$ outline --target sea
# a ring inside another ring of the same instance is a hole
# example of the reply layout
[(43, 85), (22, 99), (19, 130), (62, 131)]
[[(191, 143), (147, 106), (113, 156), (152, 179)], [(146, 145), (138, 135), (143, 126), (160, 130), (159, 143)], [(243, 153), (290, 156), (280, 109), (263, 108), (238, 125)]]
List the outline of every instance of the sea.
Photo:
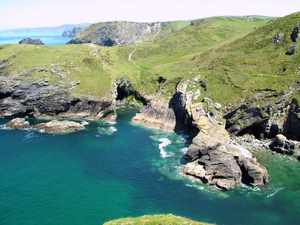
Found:
[(115, 125), (99, 122), (90, 123), (86, 130), (76, 133), (64, 135), (56, 135), (42, 134), (32, 131), (9, 130), (4, 126), (5, 120), (0, 120), (0, 225), (99, 225), (109, 220), (124, 217), (131, 217), (149, 214), (166, 214), (170, 213), (209, 223), (220, 225), (300, 225), (300, 163), (295, 159), (261, 150), (256, 154), (260, 162), (267, 166), (271, 177), (270, 184), (262, 188), (255, 188), (243, 187), (233, 191), (222, 192), (206, 185), (184, 178), (180, 173), (182, 156), (187, 147), (186, 136), (154, 130), (133, 124), (131, 120), (136, 112), (130, 109), (118, 111), (118, 121)]

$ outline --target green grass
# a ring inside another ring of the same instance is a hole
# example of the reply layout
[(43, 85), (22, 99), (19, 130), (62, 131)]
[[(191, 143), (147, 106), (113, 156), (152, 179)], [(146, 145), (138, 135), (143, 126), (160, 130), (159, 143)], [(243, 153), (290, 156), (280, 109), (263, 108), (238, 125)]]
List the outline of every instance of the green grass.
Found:
[[(105, 60), (106, 55), (100, 55), (98, 58), (92, 55), (93, 50), (91, 47), (82, 45), (54, 46), (56, 47), (26, 45), (7, 45), (0, 50), (0, 60), (9, 60), (9, 66), (7, 70), (8, 74), (20, 77), (24, 79), (46, 79), (52, 83), (68, 85), (72, 82), (81, 82), (74, 90), (74, 95), (81, 95), (98, 97), (109, 96), (112, 79), (111, 75), (105, 70), (106, 64), (109, 63)], [(31, 71), (33, 71), (32, 75), (26, 75), (26, 73)]]
[(156, 215), (154, 216), (145, 216), (134, 218), (129, 218), (114, 220), (106, 223), (103, 225), (207, 225), (209, 224), (193, 221), (189, 219), (172, 215)]
[[(37, 79), (44, 78), (54, 83), (64, 84), (79, 81), (80, 83), (73, 91), (74, 95), (83, 96), (93, 96), (97, 98), (107, 97), (111, 95), (112, 82), (121, 77), (128, 78), (137, 90), (143, 94), (154, 95), (161, 92), (163, 98), (169, 98), (174, 92), (177, 83), (182, 79), (200, 78), (209, 82), (207, 91), (201, 90), (201, 97), (209, 97), (223, 104), (232, 104), (237, 103), (265, 89), (271, 89), (275, 91), (285, 90), (299, 78), (300, 56), (298, 52), (293, 56), (284, 55), (291, 42), (289, 38), (292, 28), (300, 22), (300, 12), (275, 20), (268, 18), (254, 17), (215, 17), (201, 20), (171, 23), (165, 26), (172, 32), (167, 32), (153, 40), (127, 46), (103, 47), (93, 45), (43, 46), (9, 45), (0, 47), (0, 60), (9, 60), (7, 71), (10, 75), (17, 75), (26, 79)], [(285, 41), (280, 45), (272, 44), (272, 37), (278, 32), (285, 33)], [(24, 72), (40, 67), (46, 68), (49, 70), (38, 70), (25, 77)], [(52, 68), (57, 68), (64, 74), (63, 78), (51, 73)], [(162, 87), (157, 81), (159, 76), (163, 76), (167, 81)], [(194, 86), (193, 91), (201, 88)], [(128, 59), (131, 52), (132, 54), (131, 60)]]

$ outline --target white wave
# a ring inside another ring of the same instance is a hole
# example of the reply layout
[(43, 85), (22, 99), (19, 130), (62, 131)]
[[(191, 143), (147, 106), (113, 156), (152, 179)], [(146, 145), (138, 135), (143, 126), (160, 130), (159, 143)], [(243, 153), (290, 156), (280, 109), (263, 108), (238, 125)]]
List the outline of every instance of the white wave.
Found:
[(188, 149), (189, 148), (185, 147), (180, 150), (183, 154), (186, 154), (188, 150)]
[(267, 198), (270, 198), (274, 196), (279, 192), (285, 188), (279, 188), (272, 193), (268, 195), (267, 194)]
[(83, 121), (82, 120), (81, 125), (85, 126), (89, 125), (89, 122), (87, 121)]
[(100, 127), (97, 129), (99, 134), (102, 135), (112, 135), (117, 132), (117, 128), (112, 126), (108, 127)]
[(11, 128), (7, 127), (6, 124), (1, 124), (0, 127), (1, 130), (11, 130)]
[(167, 138), (160, 138), (159, 140), (161, 143), (159, 145), (160, 154), (162, 158), (166, 158), (174, 156), (174, 153), (168, 153), (165, 149), (168, 145), (172, 144), (171, 140), (170, 140)]

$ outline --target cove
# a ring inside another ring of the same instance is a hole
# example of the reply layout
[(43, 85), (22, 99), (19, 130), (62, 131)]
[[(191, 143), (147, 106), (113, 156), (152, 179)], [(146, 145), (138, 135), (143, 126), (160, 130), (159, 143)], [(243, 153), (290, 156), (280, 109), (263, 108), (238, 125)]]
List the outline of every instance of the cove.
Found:
[(181, 177), (178, 173), (178, 168), (185, 146), (184, 138), (179, 135), (152, 130), (133, 125), (130, 121), (135, 111), (120, 111), (117, 125), (112, 125), (97, 123), (91, 124), (86, 131), (67, 135), (49, 135), (23, 131), (7, 130), (0, 130), (0, 225), (83, 225), (98, 225), (108, 220), (122, 217), (152, 214), (170, 213), (220, 225), (294, 225), (299, 224), (300, 207), (300, 164), (295, 160), (285, 157), (264, 152), (258, 153), (258, 157), (267, 167), (271, 176), (271, 181), (268, 186), (260, 190), (246, 188), (224, 193), (203, 185), (199, 185)]

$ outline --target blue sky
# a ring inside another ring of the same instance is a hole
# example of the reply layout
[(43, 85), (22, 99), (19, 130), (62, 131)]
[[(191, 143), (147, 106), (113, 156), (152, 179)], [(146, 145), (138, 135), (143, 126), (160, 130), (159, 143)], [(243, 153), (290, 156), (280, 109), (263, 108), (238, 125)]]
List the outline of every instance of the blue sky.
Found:
[(257, 15), (280, 16), (286, 15), (300, 10), (300, 0), (205, 0), (0, 0), (0, 30), (3, 29), (21, 27), (31, 27), (50, 26), (74, 23), (92, 22), (118, 20), (143, 21), (162, 21), (171, 20), (200, 18), (221, 15)]

